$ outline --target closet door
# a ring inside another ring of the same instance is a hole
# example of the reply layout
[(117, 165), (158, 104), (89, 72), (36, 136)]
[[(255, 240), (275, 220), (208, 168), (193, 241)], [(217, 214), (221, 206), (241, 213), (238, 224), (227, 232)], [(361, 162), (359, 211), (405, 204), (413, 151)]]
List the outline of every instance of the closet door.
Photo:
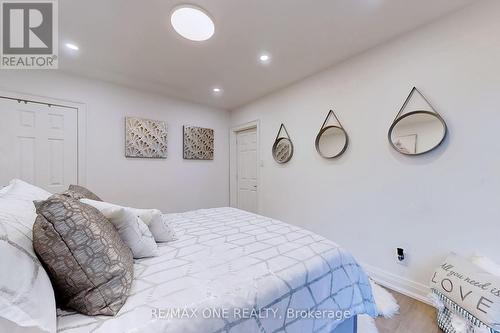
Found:
[(78, 179), (77, 122), (77, 110), (74, 109), (43, 104), (19, 102), (14, 100), (0, 98), (0, 185), (6, 185), (11, 178), (18, 178), (41, 187), (52, 193), (61, 192), (67, 189), (69, 184), (76, 184)]
[(237, 133), (236, 141), (237, 147), (237, 186), (238, 184), (237, 207), (240, 209), (256, 213), (258, 212), (257, 201), (258, 182), (257, 175), (258, 166), (257, 157), (258, 156), (257, 149), (257, 131), (256, 127), (251, 129), (242, 131)]

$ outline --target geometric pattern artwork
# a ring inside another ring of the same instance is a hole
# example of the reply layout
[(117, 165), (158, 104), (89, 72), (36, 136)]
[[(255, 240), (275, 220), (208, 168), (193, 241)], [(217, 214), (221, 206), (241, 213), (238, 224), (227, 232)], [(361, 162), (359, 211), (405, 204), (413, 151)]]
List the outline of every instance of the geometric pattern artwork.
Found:
[[(176, 231), (179, 240), (159, 244), (160, 256), (136, 260), (134, 266), (134, 282), (128, 299), (121, 311), (114, 317), (91, 317), (58, 309), (58, 331), (66, 333), (78, 333), (89, 332), (100, 333), (130, 331), (151, 332), (250, 333), (293, 332), (331, 333), (341, 320), (329, 317), (311, 318), (296, 316), (288, 316), (289, 311), (313, 311), (350, 312), (349, 317), (366, 313), (375, 317), (376, 310), (368, 278), (351, 254), (332, 242), (307, 230), (266, 217), (232, 208), (215, 208), (163, 215)], [(232, 310), (227, 316), (221, 315), (222, 309), (253, 310), (253, 314), (237, 316)], [(178, 310), (189, 316), (184, 318)]]
[(33, 226), (33, 246), (35, 251), (44, 264), (51, 279), (59, 304), (89, 315), (114, 315), (119, 311), (127, 299), (133, 277), (133, 264), (132, 253), (122, 240), (115, 228), (96, 208), (58, 194), (56, 194), (44, 201), (37, 201), (35, 204), (38, 215)]
[(183, 126), (183, 155), (184, 159), (207, 160), (213, 160), (214, 156), (214, 130), (212, 129), (190, 126)]
[(126, 157), (147, 158), (167, 158), (167, 126), (164, 121), (160, 121), (145, 119), (130, 117), (126, 117), (126, 128), (125, 153)]

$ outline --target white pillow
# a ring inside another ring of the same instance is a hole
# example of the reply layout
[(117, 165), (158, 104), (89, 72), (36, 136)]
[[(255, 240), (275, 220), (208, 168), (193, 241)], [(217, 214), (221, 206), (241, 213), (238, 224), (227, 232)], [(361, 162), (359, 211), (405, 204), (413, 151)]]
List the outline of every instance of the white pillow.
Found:
[(88, 199), (81, 199), (80, 201), (95, 207), (100, 210), (107, 207), (120, 208), (124, 208), (132, 210), (149, 228), (154, 238), (158, 242), (166, 242), (176, 240), (176, 235), (174, 230), (168, 221), (165, 217), (166, 215), (162, 214), (160, 210), (154, 209), (141, 209), (125, 207), (113, 204), (100, 201), (96, 201)]
[(160, 214), (154, 214), (150, 222), (149, 227), (150, 230), (154, 236), (157, 242), (167, 242), (177, 240), (177, 237), (174, 229), (169, 222), (166, 215), (158, 211)]
[(96, 208), (114, 225), (123, 241), (131, 250), (134, 258), (142, 258), (156, 256), (158, 253), (158, 247), (153, 236), (145, 223), (137, 216), (133, 210), (127, 208), (111, 205), (101, 204), (102, 202), (84, 199), (80, 199), (82, 203), (87, 204)]
[(45, 200), (50, 194), (42, 189), (18, 180), (14, 180), (6, 191), (2, 191), (0, 198), (0, 261), (2, 265), (0, 272), (0, 324), (3, 328), (7, 322), (10, 331), (48, 332), (52, 333), (56, 331), (56, 307), (53, 289), (49, 278), (34, 252), (32, 244), (32, 227), (36, 217), (35, 209), (32, 200)]
[(500, 276), (500, 265), (499, 265), (490, 259), (486, 257), (482, 256), (472, 256), (471, 259), (472, 263), (489, 273), (498, 276)]
[(1, 196), (5, 193), (10, 189), (12, 185), (8, 184), (10, 185), (5, 186), (0, 189), (0, 196)]
[[(0, 191), (0, 196), (1, 198), (18, 200), (32, 203), (33, 201), (38, 200), (45, 200), (52, 195), (51, 193), (46, 191), (43, 189), (18, 179), (14, 179), (10, 181), (8, 186)], [(33, 207), (34, 210), (34, 204)]]

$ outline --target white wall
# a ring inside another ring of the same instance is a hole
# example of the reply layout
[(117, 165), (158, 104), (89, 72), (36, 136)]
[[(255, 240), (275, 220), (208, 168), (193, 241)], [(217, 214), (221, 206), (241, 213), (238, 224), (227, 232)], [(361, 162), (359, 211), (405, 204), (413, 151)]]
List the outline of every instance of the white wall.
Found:
[[(229, 117), (227, 111), (205, 107), (98, 81), (80, 78), (53, 71), (0, 71), (0, 90), (17, 92), (78, 102), (86, 104), (87, 114), (87, 186), (105, 200), (140, 207), (155, 207), (167, 212), (173, 212), (228, 205), (228, 125)], [(125, 159), (124, 154), (124, 116), (135, 116), (167, 121), (168, 127), (168, 159)], [(211, 161), (198, 161), (182, 160), (182, 128), (184, 124), (213, 128), (215, 132), (215, 159)]]
[[(433, 269), (450, 250), (469, 256), (477, 251), (500, 261), (498, 233), (500, 217), (500, 141), (498, 137), (500, 122), (500, 1), (485, 1), (363, 54), (281, 91), (234, 111), (231, 116), (232, 126), (260, 119), (261, 143), (263, 166), (261, 172), (261, 213), (308, 228), (341, 244), (381, 277), (412, 293), (423, 294)], [(388, 143), (387, 130), (413, 85), (418, 87), (445, 119), (449, 127), (449, 136), (439, 149), (419, 157), (408, 157), (395, 152)], [(314, 139), (330, 107), (335, 110), (350, 137), (350, 145), (346, 153), (338, 160), (324, 160), (315, 152)], [(281, 121), (285, 123), (295, 146), (294, 158), (286, 165), (278, 165), (272, 160), (271, 147)], [(396, 263), (395, 250), (400, 245), (409, 251), (410, 259), (408, 268)]]

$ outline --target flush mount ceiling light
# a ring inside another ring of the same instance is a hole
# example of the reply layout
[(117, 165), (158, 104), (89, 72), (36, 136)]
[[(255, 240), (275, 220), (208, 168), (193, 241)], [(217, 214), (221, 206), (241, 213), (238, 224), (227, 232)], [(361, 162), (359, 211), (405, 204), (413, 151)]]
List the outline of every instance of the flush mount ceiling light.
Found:
[(69, 49), (74, 51), (78, 51), (79, 49), (79, 48), (76, 44), (70, 43), (66, 43), (65, 46)]
[(268, 62), (270, 60), (270, 56), (267, 54), (261, 54), (259, 58), (261, 62)]
[(270, 63), (271, 61), (271, 56), (267, 53), (263, 53), (259, 55), (259, 60), (261, 63), (266, 65)]
[(182, 5), (177, 7), (172, 11), (171, 18), (171, 23), (176, 32), (185, 38), (194, 41), (204, 41), (210, 39), (213, 35), (215, 31), (214, 22), (204, 10), (198, 7), (190, 5)]
[(218, 95), (222, 93), (222, 88), (216, 87), (215, 86), (212, 90), (212, 92), (216, 95)]

